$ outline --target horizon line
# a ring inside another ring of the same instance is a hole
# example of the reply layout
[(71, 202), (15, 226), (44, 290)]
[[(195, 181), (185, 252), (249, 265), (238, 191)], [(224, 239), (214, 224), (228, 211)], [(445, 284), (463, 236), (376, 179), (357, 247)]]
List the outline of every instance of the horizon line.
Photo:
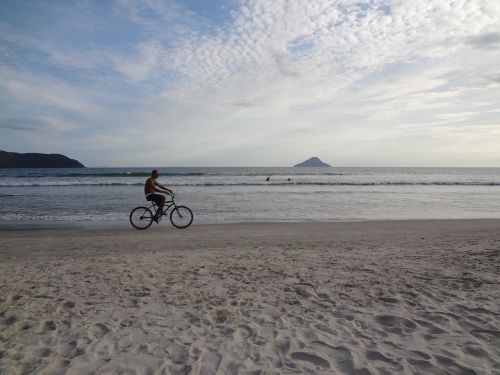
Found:
[[(305, 168), (303, 169), (310, 168), (324, 169), (333, 168), (500, 168), (500, 166), (341, 166), (319, 167), (306, 167), (284, 166), (217, 166), (200, 166), (193, 165), (189, 166), (86, 166), (83, 168), (154, 168), (220, 168), (300, 168), (298, 169)], [(73, 169), (79, 169), (77, 168), (70, 168)]]

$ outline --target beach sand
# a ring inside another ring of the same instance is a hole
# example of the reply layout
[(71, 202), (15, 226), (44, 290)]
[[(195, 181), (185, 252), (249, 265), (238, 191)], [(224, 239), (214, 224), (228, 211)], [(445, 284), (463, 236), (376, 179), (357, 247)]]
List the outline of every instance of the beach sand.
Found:
[(437, 220), (334, 223), (265, 223), (192, 226), (186, 230), (177, 230), (164, 224), (145, 231), (126, 229), (1, 231), (0, 239), (0, 374), (396, 374), (500, 374), (500, 220)]

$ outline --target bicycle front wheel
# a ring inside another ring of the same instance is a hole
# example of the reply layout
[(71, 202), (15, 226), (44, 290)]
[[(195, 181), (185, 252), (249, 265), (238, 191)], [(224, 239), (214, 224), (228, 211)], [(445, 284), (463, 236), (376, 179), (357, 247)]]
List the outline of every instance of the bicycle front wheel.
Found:
[(142, 230), (146, 229), (150, 227), (153, 221), (153, 215), (151, 211), (146, 207), (140, 206), (132, 210), (130, 214), (130, 222), (133, 227), (137, 229)]
[(193, 218), (193, 213), (188, 207), (184, 206), (177, 206), (170, 212), (170, 220), (173, 226), (177, 228), (182, 229), (186, 228), (192, 224)]

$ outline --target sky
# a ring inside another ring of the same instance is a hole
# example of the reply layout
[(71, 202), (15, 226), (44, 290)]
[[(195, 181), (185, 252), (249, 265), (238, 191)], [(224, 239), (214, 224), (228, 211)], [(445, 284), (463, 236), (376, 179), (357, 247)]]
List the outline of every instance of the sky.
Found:
[(327, 0), (93, 0), (2, 0), (0, 4), (0, 149), (15, 152), (63, 153), (89, 166), (291, 166), (315, 155), (333, 166), (457, 166), (500, 167), (500, 0), (373, 0), (367, 1)]

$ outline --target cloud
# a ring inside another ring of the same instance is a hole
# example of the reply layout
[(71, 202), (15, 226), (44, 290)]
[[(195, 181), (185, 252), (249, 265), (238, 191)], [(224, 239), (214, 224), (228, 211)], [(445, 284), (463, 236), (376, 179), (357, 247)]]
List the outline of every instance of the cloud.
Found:
[(83, 97), (80, 90), (75, 90), (70, 86), (63, 82), (51, 79), (21, 80), (12, 79), (2, 82), (11, 96), (16, 98), (18, 102), (32, 103), (38, 106), (44, 106), (62, 111), (69, 111), (84, 116), (95, 116), (102, 112), (102, 108), (95, 104), (91, 103)]
[(198, 33), (200, 26), (207, 21), (181, 3), (181, 2), (170, 0), (113, 0), (114, 14), (123, 15), (146, 31), (156, 39), (176, 39), (179, 37), (188, 37)]
[(467, 43), (476, 48), (483, 49), (500, 48), (500, 32), (489, 32), (467, 38)]
[(483, 75), (481, 80), (485, 87), (486, 86), (499, 86), (500, 84), (500, 72), (494, 72), (496, 73), (485, 74)]
[(437, 118), (446, 121), (447, 123), (456, 122), (462, 122), (467, 120), (471, 118), (478, 113), (476, 112), (468, 111), (464, 111), (462, 112), (454, 112), (444, 113), (437, 115)]
[(261, 105), (261, 103), (251, 102), (234, 102), (226, 104), (229, 106), (230, 106), (246, 108), (250, 108), (255, 107)]
[(38, 131), (42, 128), (45, 128), (49, 125), (44, 121), (39, 119), (23, 118), (9, 118), (5, 119), (0, 119), (0, 128), (4, 129), (24, 131), (32, 132), (33, 131)]
[(289, 55), (284, 53), (277, 53), (273, 55), (278, 69), (281, 74), (285, 76), (297, 78), (301, 78), (301, 74), (297, 72), (294, 72), (290, 67), (291, 64)]
[(0, 128), (5, 129), (22, 131), (31, 132), (54, 131), (65, 131), (72, 130), (79, 127), (75, 124), (61, 119), (50, 117), (43, 118), (10, 118), (0, 119)]
[[(266, 163), (266, 150), (271, 149), (284, 160), (301, 148), (313, 151), (317, 147), (335, 157), (335, 152), (358, 150), (360, 142), (401, 151), (401, 146), (389, 143), (411, 133), (417, 143), (423, 142), (435, 126), (445, 138), (446, 131), (464, 135), (451, 125), (470, 124), (490, 126), (498, 114), (500, 95), (496, 89), (500, 81), (498, 72), (500, 8), (494, 0), (444, 2), (436, 0), (376, 0), (360, 3), (344, 0), (290, 1), (240, 0), (228, 11), (223, 24), (196, 9), (197, 3), (168, 0), (116, 0), (110, 5), (89, 1), (81, 8), (66, 6), (66, 20), (59, 17), (46, 29), (38, 25), (49, 37), (43, 39), (4, 18), (1, 38), (10, 41), (0, 47), (1, 56), (14, 56), (17, 62), (0, 71), (0, 87), (8, 107), (4, 117), (11, 119), (45, 119), (45, 129), (72, 123), (79, 139), (64, 138), (79, 148), (106, 149), (106, 145), (124, 150), (132, 143), (137, 147), (161, 150), (167, 139), (174, 139), (164, 160), (209, 162), (224, 155), (236, 164)], [(488, 124), (481, 122), (480, 111), (488, 112)], [(354, 161), (361, 163), (366, 154), (360, 152)], [(80, 33), (68, 33), (72, 22)], [(404, 124), (419, 126), (422, 131), (416, 132)], [(185, 144), (193, 145), (187, 157)], [(83, 43), (69, 43), (81, 36)], [(32, 125), (17, 123), (18, 129)], [(124, 152), (124, 160), (135, 160)], [(477, 58), (478, 48), (482, 49), (481, 58)]]
[(109, 60), (113, 62), (115, 69), (120, 73), (133, 80), (139, 81), (149, 77), (157, 70), (160, 64), (162, 56), (162, 49), (160, 43), (156, 41), (152, 41), (150, 42), (141, 44), (136, 47), (135, 54), (129, 55), (108, 54)]
[[(459, 45), (445, 44), (451, 36), (468, 35), (471, 31), (466, 20), (475, 18), (475, 29), (487, 27), (498, 20), (498, 14), (486, 15), (479, 9), (455, 3), (448, 7), (434, 1), (429, 7), (426, 1), (396, 2), (389, 6), (379, 1), (363, 6), (346, 1), (295, 2), (291, 4), (254, 1), (243, 2), (240, 12), (234, 15), (232, 27), (211, 38), (202, 36), (188, 39), (165, 53), (168, 68), (178, 72), (184, 79), (177, 91), (181, 98), (207, 96), (216, 99), (226, 93), (233, 98), (235, 94), (243, 101), (250, 95), (274, 85), (280, 86), (280, 79), (299, 78), (298, 88), (321, 85), (325, 99), (374, 71), (397, 61), (422, 61), (427, 58), (435, 58), (438, 49), (440, 57), (458, 49)], [(288, 88), (288, 94), (294, 92)]]

